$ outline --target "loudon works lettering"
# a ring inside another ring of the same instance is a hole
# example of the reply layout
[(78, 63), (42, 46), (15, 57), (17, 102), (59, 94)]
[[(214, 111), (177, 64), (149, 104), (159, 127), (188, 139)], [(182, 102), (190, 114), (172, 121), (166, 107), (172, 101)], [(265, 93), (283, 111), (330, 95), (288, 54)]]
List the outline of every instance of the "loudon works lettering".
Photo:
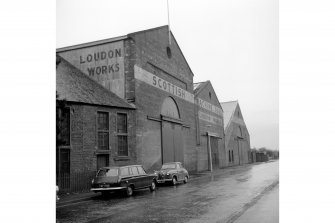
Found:
[[(89, 76), (101, 75), (106, 74), (112, 74), (120, 71), (120, 65), (118, 61), (117, 63), (117, 58), (122, 57), (122, 52), (121, 48), (117, 48), (119, 49), (113, 49), (106, 51), (102, 51), (91, 53), (89, 53), (85, 55), (80, 55), (79, 59), (80, 65), (87, 64), (101, 64), (106, 63), (106, 65), (94, 66), (88, 66), (87, 68), (87, 72)], [(108, 61), (116, 61), (112, 63), (108, 63)]]

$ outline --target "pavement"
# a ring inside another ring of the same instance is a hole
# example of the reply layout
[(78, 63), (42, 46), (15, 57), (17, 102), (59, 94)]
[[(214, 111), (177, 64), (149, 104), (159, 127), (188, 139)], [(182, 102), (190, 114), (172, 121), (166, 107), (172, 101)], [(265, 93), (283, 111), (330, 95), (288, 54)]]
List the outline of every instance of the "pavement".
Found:
[(279, 223), (279, 185), (276, 186), (276, 187), (269, 191), (263, 196), (251, 207), (247, 210), (239, 217), (237, 219), (234, 223)]

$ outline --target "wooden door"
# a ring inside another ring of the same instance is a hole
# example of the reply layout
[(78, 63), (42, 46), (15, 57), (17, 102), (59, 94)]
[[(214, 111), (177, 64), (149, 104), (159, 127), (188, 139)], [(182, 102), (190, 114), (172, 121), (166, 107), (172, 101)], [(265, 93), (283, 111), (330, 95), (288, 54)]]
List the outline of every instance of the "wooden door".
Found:
[(109, 166), (109, 155), (107, 154), (103, 154), (101, 155), (97, 155), (97, 169), (101, 169), (100, 168)]
[(219, 168), (219, 161), (218, 144), (218, 139), (214, 137), (211, 137), (210, 141), (211, 147), (212, 164), (213, 169), (215, 169)]
[(182, 162), (184, 161), (183, 142), (182, 129), (182, 125), (169, 122), (162, 121), (162, 162), (164, 163), (169, 162), (173, 162), (177, 161)]

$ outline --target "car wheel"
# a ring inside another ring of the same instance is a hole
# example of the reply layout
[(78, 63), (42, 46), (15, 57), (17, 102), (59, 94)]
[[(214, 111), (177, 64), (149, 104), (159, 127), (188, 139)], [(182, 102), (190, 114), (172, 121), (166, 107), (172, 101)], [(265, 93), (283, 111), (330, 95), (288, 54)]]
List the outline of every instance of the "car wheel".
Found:
[(175, 176), (172, 178), (172, 185), (176, 186), (175, 185), (177, 184), (177, 180)]
[(152, 181), (151, 185), (149, 189), (151, 190), (149, 191), (155, 191), (156, 189), (156, 182), (154, 181)]
[(188, 181), (188, 176), (185, 176), (184, 181), (184, 183), (185, 185)]
[(129, 197), (133, 195), (133, 188), (131, 186), (127, 186), (126, 191), (126, 195)]

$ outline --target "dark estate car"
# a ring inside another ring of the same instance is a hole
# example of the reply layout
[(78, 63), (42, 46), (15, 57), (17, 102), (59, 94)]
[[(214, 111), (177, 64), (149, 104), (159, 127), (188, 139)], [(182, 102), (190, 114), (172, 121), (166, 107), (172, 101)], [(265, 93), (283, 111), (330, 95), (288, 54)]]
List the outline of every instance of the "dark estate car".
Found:
[(95, 178), (92, 180), (92, 184), (91, 191), (100, 192), (104, 195), (110, 192), (110, 191), (121, 190), (125, 191), (127, 196), (131, 196), (134, 190), (148, 188), (153, 192), (156, 188), (156, 174), (147, 174), (141, 165), (130, 165), (132, 166), (114, 167), (108, 167), (100, 168), (97, 173)]
[(184, 168), (180, 162), (170, 162), (172, 163), (167, 163), (163, 164), (161, 170), (159, 171), (155, 171), (155, 172), (157, 175), (157, 182), (159, 183), (163, 183), (170, 182), (173, 184), (171, 185), (176, 185), (177, 183), (182, 181), (187, 184), (189, 177), (188, 171)]

